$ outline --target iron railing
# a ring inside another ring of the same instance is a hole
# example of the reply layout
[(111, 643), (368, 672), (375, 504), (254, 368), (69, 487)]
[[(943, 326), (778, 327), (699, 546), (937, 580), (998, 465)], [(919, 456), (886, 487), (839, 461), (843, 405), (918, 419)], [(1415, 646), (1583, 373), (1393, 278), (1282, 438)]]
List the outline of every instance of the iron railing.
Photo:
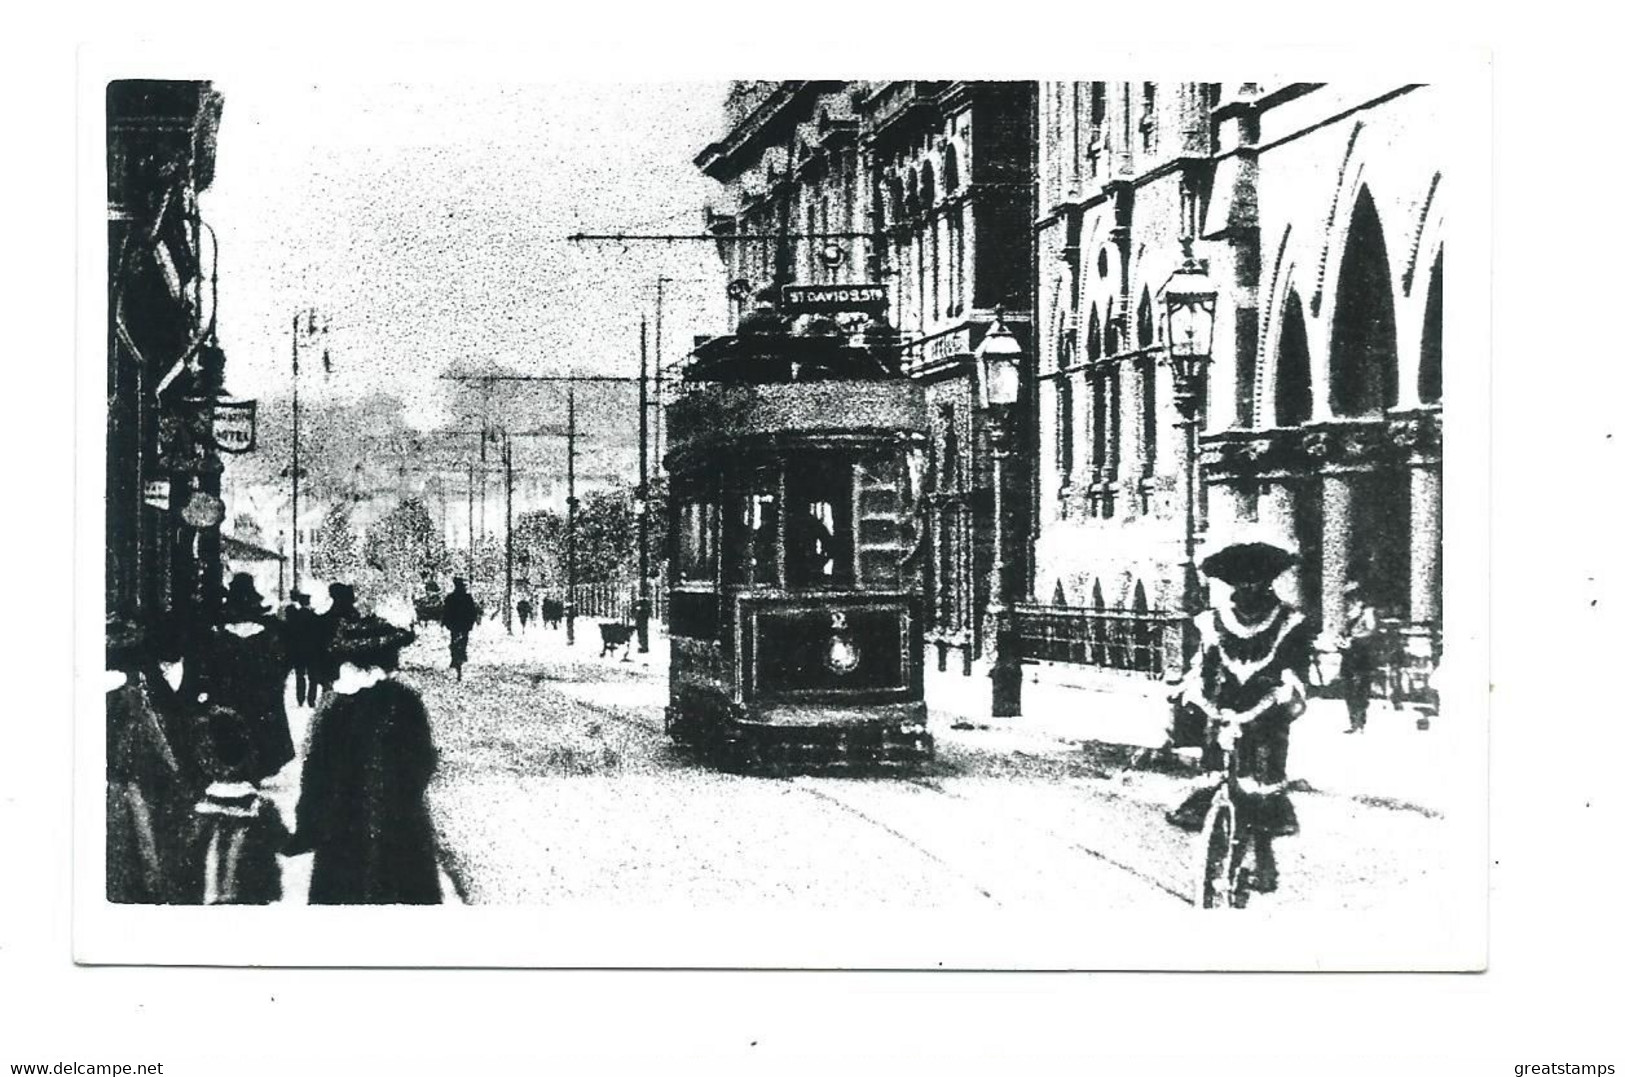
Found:
[(1182, 614), (1156, 610), (1090, 607), (1082, 608), (1025, 604), (1015, 607), (1014, 617), (1022, 661), (1071, 664), (1139, 673), (1160, 678), (1171, 664), (1178, 665), (1187, 618)]

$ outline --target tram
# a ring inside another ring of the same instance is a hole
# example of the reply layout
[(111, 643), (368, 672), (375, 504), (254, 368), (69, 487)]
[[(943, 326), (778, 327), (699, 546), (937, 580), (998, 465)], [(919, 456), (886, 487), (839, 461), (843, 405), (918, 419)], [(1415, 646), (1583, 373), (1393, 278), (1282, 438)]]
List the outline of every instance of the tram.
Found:
[(666, 730), (676, 742), (714, 751), (725, 760), (751, 765), (910, 764), (932, 757), (923, 693), (922, 597), (918, 579), (913, 501), (927, 430), (923, 390), (900, 373), (886, 336), (848, 338), (827, 318), (792, 336), (775, 314), (753, 311), (734, 334), (697, 347), (667, 413), (672, 532), (669, 580), (670, 693)]

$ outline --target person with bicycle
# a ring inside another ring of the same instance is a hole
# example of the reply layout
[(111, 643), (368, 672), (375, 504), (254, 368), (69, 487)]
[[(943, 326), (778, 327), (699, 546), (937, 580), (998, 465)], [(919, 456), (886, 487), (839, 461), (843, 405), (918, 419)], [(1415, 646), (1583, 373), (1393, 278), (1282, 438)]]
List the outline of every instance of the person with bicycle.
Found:
[[(1198, 641), (1188, 672), (1172, 699), (1176, 706), (1176, 730), (1198, 730), (1205, 771), (1225, 771), (1225, 752), (1234, 751), (1238, 777), (1238, 816), (1245, 818), (1254, 843), (1255, 868), (1250, 888), (1263, 893), (1276, 890), (1278, 876), (1272, 840), (1298, 832), (1296, 813), (1286, 791), (1286, 766), (1291, 722), (1304, 711), (1306, 675), (1312, 654), (1312, 634), (1304, 617), (1275, 593), (1274, 584), (1298, 559), (1288, 546), (1272, 538), (1252, 536), (1213, 545), (1199, 563), (1203, 574), (1220, 585), (1208, 609), (1195, 618)], [(1208, 780), (1165, 818), (1177, 827), (1199, 833), (1219, 784)]]

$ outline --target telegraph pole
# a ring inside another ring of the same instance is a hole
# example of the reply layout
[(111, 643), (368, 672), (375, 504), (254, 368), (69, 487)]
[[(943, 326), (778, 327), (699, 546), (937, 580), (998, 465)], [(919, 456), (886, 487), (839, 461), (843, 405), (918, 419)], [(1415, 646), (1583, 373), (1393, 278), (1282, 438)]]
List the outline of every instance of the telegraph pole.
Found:
[(505, 525), (506, 538), (505, 567), (504, 618), (507, 633), (512, 634), (513, 551), (513, 486), (512, 441), (509, 431), (503, 430), (502, 448), (506, 490)]
[(635, 619), (640, 653), (648, 653), (648, 629), (651, 609), (649, 579), (649, 507), (648, 468), (649, 460), (647, 319), (642, 319), (640, 325), (639, 428), (640, 458), (639, 483), (636, 498), (638, 525), (639, 567), (638, 598)]
[(575, 641), (575, 585), (576, 581), (575, 528), (577, 501), (575, 492), (576, 425), (574, 384), (568, 387), (567, 442), (567, 503), (566, 552), (566, 587), (565, 606), (566, 640), (568, 646), (573, 646)]
[(657, 472), (661, 465), (662, 458), (661, 450), (663, 423), (663, 365), (662, 351), (663, 299), (664, 285), (673, 279), (661, 275), (657, 280), (654, 351), (654, 399), (656, 408), (653, 444), (653, 457)]
[(292, 370), (293, 380), (292, 413), (293, 450), (292, 461), (292, 584), (293, 590), (298, 590), (300, 583), (299, 552), (299, 475), (300, 468), (299, 455), (300, 438), (299, 427), (299, 315), (296, 311), (292, 323)]

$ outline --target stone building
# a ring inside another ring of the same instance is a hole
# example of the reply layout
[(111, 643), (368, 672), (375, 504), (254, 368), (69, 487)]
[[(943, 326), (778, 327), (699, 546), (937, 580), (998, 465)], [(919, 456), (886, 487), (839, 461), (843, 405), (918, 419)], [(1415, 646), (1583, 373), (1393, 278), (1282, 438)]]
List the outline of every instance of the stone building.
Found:
[(733, 325), (784, 284), (879, 284), (888, 298), (884, 314), (842, 316), (842, 331), (898, 335), (905, 372), (927, 384), (932, 427), (922, 490), (922, 558), (927, 588), (927, 643), (935, 646), (939, 665), (968, 671), (988, 635), (982, 620), (993, 562), (991, 474), (973, 353), (998, 312), (1020, 340), (1027, 338), (1032, 287), (1032, 83), (956, 81), (735, 83), (726, 105), (728, 131), (695, 159), (698, 167), (725, 187), (707, 219), (731, 278)]
[(212, 183), (221, 99), (205, 81), (116, 80), (107, 85), (108, 312), (106, 530), (106, 609), (130, 615), (190, 609), (217, 601), (221, 567), (219, 523), (221, 457), (212, 437), (213, 401), (224, 394), (224, 355), (214, 340), (213, 243), (198, 209), (198, 194)]
[(1440, 464), (1444, 183), (1439, 95), (1426, 86), (1295, 84), (1045, 83), (1039, 89), (1038, 364), (1039, 483), (1029, 644), (1040, 657), (1158, 674), (1176, 656), (1184, 563), (1184, 431), (1172, 403), (1158, 290), (1182, 260), (1182, 241), (1189, 239), (1218, 289), (1213, 354), (1202, 417), (1196, 522), (1203, 533), (1259, 522), (1297, 541), (1304, 561), (1284, 587), (1315, 618), (1341, 607), (1345, 582), (1359, 580), (1415, 666), (1426, 666), (1437, 651), (1440, 625)]

